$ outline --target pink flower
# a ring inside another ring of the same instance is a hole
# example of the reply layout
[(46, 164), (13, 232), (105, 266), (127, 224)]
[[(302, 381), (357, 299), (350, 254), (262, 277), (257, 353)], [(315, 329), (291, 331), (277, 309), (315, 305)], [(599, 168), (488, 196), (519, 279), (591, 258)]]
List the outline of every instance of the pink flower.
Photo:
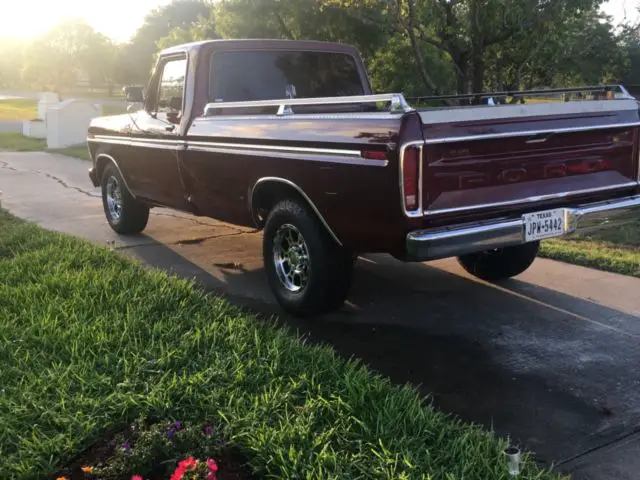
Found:
[(192, 471), (196, 468), (198, 461), (192, 456), (180, 462), (178, 468), (182, 469), (186, 471)]
[(131, 478), (131, 480), (143, 480), (143, 477), (139, 475), (133, 475)]
[(207, 459), (207, 465), (210, 471), (214, 473), (218, 471), (218, 467), (217, 462), (213, 459)]
[(182, 480), (182, 479), (184, 475), (184, 469), (179, 466), (176, 469), (173, 473), (170, 478), (170, 480)]

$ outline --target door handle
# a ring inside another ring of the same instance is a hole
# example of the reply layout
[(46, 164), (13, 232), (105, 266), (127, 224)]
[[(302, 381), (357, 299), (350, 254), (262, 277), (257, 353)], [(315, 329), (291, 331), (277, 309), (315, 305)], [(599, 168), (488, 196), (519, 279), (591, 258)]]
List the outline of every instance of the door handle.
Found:
[(175, 125), (167, 125), (166, 127), (165, 125), (165, 130), (168, 132), (173, 132), (175, 129)]

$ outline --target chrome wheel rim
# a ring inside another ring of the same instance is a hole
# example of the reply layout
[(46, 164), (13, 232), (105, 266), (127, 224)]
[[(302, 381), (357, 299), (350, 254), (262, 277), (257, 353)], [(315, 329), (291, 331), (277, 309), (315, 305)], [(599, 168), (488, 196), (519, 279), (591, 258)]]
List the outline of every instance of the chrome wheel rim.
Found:
[(116, 177), (112, 176), (107, 180), (106, 187), (106, 200), (109, 213), (112, 220), (117, 221), (119, 220), (122, 214), (122, 191), (120, 183)]
[(282, 286), (290, 292), (299, 292), (303, 290), (308, 283), (311, 268), (309, 258), (309, 253), (307, 245), (300, 231), (294, 226), (290, 224), (284, 224), (279, 227), (275, 235), (273, 245), (273, 256), (276, 272)]

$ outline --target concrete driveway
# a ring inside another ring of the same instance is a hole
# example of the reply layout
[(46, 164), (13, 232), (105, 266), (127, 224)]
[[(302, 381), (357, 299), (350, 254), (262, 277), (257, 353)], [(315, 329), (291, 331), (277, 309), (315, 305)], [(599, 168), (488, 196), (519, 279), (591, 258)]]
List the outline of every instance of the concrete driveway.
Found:
[(228, 295), (232, 300), (263, 314), (279, 314), (284, 322), (315, 340), (329, 344), (346, 357), (355, 356), (398, 383), (411, 382), (431, 397), (437, 407), (493, 429), (535, 453), (538, 460), (580, 479), (637, 479), (640, 462), (640, 369), (640, 280), (540, 259), (524, 274), (499, 286), (483, 283), (466, 275), (454, 260), (406, 265), (380, 254), (359, 259), (352, 293), (344, 310), (317, 321), (299, 321), (282, 315), (268, 290), (261, 261), (261, 235), (251, 230), (167, 210), (154, 211), (144, 235), (127, 238), (116, 236), (105, 222), (98, 190), (93, 188), (86, 175), (87, 162), (47, 153), (0, 153), (0, 187), (3, 207), (15, 214), (54, 230), (71, 233), (136, 256), (151, 265), (200, 280), (207, 288)]

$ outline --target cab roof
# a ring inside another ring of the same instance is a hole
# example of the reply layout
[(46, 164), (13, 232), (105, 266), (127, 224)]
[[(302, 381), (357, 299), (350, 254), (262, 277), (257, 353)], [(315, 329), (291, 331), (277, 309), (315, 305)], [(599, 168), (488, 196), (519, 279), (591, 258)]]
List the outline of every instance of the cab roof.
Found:
[(219, 39), (217, 40), (206, 40), (187, 43), (178, 45), (164, 49), (160, 53), (160, 55), (168, 55), (178, 53), (186, 53), (191, 52), (205, 48), (211, 48), (217, 50), (243, 50), (249, 48), (252, 50), (292, 50), (319, 51), (352, 54), (358, 55), (357, 49), (351, 45), (333, 42), (329, 42), (305, 40), (260, 39)]

